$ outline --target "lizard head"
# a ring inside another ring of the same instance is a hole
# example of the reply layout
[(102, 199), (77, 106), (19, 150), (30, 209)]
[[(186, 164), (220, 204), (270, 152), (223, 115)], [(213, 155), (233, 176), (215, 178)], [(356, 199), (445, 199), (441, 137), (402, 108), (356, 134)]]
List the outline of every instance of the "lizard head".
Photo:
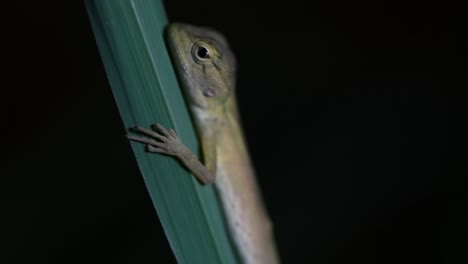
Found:
[(173, 23), (168, 26), (167, 31), (167, 37), (173, 63), (177, 69), (179, 80), (186, 98), (189, 102), (190, 107), (194, 107), (201, 111), (206, 110), (210, 111), (223, 105), (233, 92), (235, 85), (235, 59), (224, 37), (215, 30), (207, 28), (178, 23)]

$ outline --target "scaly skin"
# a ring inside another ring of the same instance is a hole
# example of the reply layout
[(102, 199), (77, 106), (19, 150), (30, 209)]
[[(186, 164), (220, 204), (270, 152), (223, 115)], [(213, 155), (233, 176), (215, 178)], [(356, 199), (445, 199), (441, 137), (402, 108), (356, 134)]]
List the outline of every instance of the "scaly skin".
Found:
[(173, 61), (195, 124), (203, 153), (204, 164), (186, 147), (182, 144), (174, 130), (165, 128), (158, 124), (152, 126), (153, 130), (146, 129), (141, 127), (135, 127), (134, 131), (144, 134), (151, 138), (127, 135), (128, 139), (147, 144), (147, 151), (171, 155), (177, 158), (204, 184), (214, 183), (222, 203), (231, 234), (243, 263), (252, 264), (274, 264), (279, 262), (273, 236), (271, 223), (264, 207), (256, 181), (254, 172), (245, 143), (238, 114), (234, 90), (235, 86), (235, 58), (222, 35), (211, 29), (176, 23), (168, 26), (168, 39)]

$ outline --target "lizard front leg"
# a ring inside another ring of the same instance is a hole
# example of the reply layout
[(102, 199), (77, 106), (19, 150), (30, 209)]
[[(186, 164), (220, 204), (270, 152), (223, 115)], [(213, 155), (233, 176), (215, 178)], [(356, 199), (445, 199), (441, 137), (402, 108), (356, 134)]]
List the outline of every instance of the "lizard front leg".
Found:
[(191, 171), (194, 176), (204, 184), (210, 184), (214, 182), (215, 178), (215, 173), (208, 170), (198, 159), (180, 140), (176, 132), (172, 129), (167, 129), (159, 124), (151, 125), (152, 130), (147, 129), (137, 126), (131, 129), (133, 131), (150, 137), (150, 138), (131, 135), (126, 135), (127, 139), (146, 144), (148, 152), (151, 152), (164, 154), (176, 157)]

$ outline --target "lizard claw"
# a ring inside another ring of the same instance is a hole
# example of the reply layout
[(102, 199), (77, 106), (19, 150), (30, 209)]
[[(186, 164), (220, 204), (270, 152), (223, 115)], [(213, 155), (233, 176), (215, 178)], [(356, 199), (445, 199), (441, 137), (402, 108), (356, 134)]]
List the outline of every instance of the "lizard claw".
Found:
[[(184, 151), (184, 146), (180, 141), (176, 133), (173, 129), (167, 129), (159, 124), (150, 126), (154, 130), (151, 130), (137, 126), (136, 126), (131, 129), (132, 130), (150, 137), (150, 138), (141, 137), (130, 135), (125, 136), (130, 140), (146, 144), (148, 152), (153, 152), (166, 154), (176, 156)], [(157, 141), (151, 138), (156, 138), (158, 141)]]

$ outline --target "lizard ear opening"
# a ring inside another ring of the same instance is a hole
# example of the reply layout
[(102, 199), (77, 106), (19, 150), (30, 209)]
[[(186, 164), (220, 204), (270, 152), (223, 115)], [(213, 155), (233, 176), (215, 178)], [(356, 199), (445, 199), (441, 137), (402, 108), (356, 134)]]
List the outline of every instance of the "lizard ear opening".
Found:
[(206, 97), (214, 97), (216, 95), (216, 91), (215, 90), (211, 88), (208, 88), (203, 91), (203, 95)]

